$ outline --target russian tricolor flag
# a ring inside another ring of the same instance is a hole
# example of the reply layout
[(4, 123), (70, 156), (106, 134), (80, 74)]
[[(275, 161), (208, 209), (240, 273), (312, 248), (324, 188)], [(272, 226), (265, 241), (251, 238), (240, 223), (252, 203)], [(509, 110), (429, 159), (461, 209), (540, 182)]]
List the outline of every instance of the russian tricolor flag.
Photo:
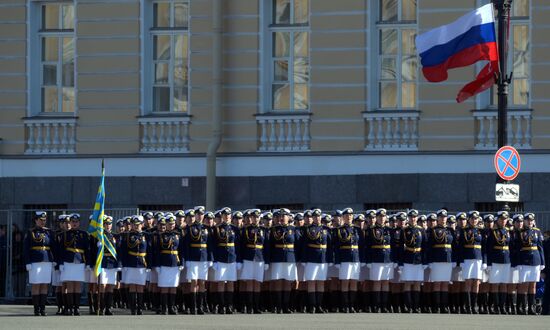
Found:
[(461, 102), (489, 88), (494, 82), (495, 75), (499, 73), (498, 58), (498, 50), (496, 40), (493, 4), (488, 4), (461, 17), (453, 23), (439, 27), (416, 37), (416, 45), (421, 61), (423, 73), (426, 79), (431, 82), (439, 82), (447, 80), (448, 76), (447, 70), (455, 68), (468, 66), (485, 59), (490, 62), (480, 71), (475, 80), (464, 86), (457, 96), (457, 102)]

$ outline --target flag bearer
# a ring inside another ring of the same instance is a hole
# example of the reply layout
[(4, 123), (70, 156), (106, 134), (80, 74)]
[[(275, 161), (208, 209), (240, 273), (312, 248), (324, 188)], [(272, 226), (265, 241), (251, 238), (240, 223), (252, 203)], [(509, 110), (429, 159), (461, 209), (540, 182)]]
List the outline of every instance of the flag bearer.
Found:
[(113, 315), (112, 309), (113, 305), (113, 291), (117, 283), (117, 277), (120, 270), (121, 264), (117, 259), (117, 255), (113, 255), (107, 247), (108, 246), (114, 247), (116, 252), (117, 241), (112, 231), (113, 217), (106, 215), (103, 220), (104, 234), (104, 252), (102, 262), (102, 270), (99, 276), (99, 290), (100, 294), (99, 303), (99, 315)]

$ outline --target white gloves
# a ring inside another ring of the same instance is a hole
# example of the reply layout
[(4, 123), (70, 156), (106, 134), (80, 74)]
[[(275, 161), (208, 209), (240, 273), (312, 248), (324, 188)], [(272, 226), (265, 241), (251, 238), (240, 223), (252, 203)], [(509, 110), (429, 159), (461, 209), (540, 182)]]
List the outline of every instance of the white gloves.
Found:
[(334, 265), (333, 263), (329, 263), (328, 266), (330, 267)]
[(487, 268), (487, 264), (483, 263), (481, 267), (482, 270), (486, 270)]
[(236, 266), (236, 268), (238, 271), (241, 270), (243, 265), (241, 264), (243, 263), (237, 263)]
[(541, 271), (545, 269), (545, 265), (541, 265), (540, 268)]
[(59, 269), (62, 273), (64, 270), (64, 265), (62, 264), (60, 266), (59, 264)]
[(486, 270), (487, 273), (490, 273), (492, 266), (488, 266)]
[(403, 270), (403, 266), (399, 266), (397, 267), (397, 271), (400, 275), (401, 274)]
[(101, 248), (102, 245), (101, 242), (98, 241), (97, 243), (97, 247), (100, 248)]
[(366, 268), (370, 269), (372, 266), (372, 264), (370, 263), (365, 265), (368, 267)]
[(52, 266), (54, 267), (58, 264), (56, 262), (52, 262)]
[(119, 272), (122, 271), (122, 268), (117, 268), (117, 272), (118, 270)]
[(91, 267), (88, 265), (87, 266), (86, 264), (85, 269), (89, 271), (91, 270)]
[(214, 266), (214, 262), (213, 261), (209, 261), (208, 263), (208, 267), (212, 268)]
[(151, 271), (152, 270), (148, 268), (144, 271), (146, 271), (146, 273), (150, 273)]
[(178, 267), (179, 271), (182, 271), (184, 268), (184, 266), (182, 265)]
[(26, 270), (30, 272), (32, 269), (32, 264), (26, 264)]
[(270, 265), (268, 264), (264, 264), (264, 271), (267, 271), (268, 270)]
[(427, 270), (425, 269), (429, 268), (429, 265), (422, 265), (423, 270)]
[(394, 269), (398, 267), (398, 264), (397, 263), (393, 263), (392, 265), (392, 269), (393, 267)]

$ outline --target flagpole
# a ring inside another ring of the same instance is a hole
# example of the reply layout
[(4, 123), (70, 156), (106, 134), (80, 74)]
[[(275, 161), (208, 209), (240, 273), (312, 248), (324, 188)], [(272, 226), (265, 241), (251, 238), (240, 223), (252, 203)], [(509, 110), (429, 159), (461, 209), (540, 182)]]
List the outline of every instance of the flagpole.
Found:
[[(507, 129), (508, 123), (507, 113), (508, 103), (509, 85), (511, 81), (513, 73), (508, 74), (507, 72), (509, 20), (510, 16), (510, 11), (513, 0), (493, 0), (493, 3), (497, 11), (498, 27), (498, 35), (499, 67), (500, 74), (498, 75), (496, 83), (497, 84), (498, 106), (498, 149), (508, 144), (508, 133)], [(510, 208), (507, 202), (503, 202), (500, 206), (502, 210), (510, 211)], [(501, 179), (497, 174), (497, 183), (507, 183), (508, 181)]]

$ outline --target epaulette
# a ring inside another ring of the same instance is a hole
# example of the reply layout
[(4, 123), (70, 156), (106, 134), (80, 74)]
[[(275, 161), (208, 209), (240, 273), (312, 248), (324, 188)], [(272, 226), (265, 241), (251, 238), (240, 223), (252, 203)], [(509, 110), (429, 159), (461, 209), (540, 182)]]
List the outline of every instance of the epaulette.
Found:
[(534, 230), (540, 231), (540, 229), (536, 227), (531, 228)]

